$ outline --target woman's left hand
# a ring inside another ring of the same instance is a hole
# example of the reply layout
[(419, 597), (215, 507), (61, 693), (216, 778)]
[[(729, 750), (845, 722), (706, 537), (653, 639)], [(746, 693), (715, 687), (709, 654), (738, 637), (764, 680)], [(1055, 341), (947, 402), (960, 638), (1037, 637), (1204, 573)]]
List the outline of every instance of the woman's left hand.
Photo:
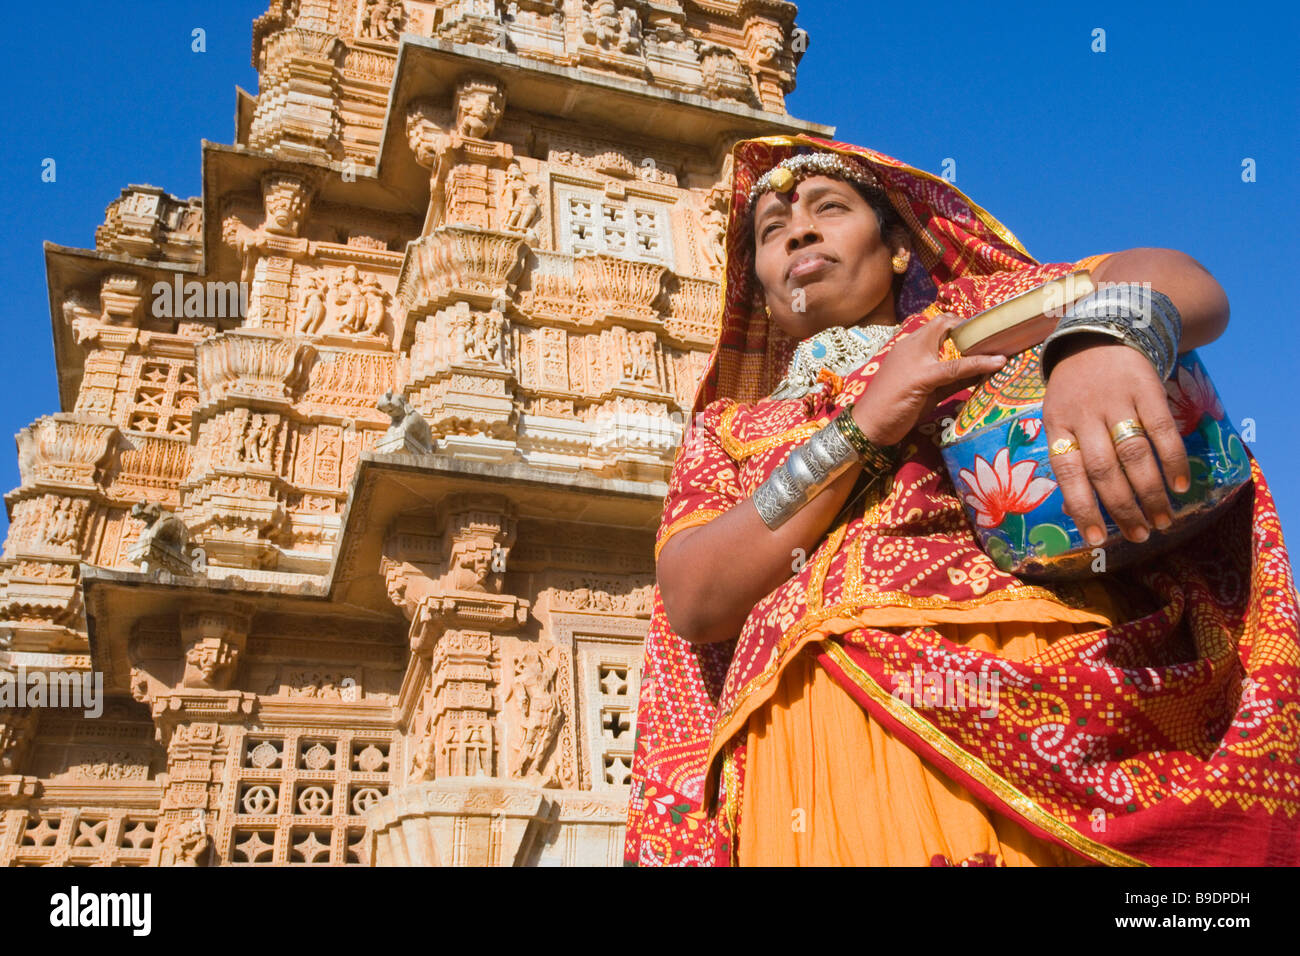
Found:
[[(1161, 467), (1173, 490), (1182, 494), (1190, 484), (1190, 472), (1184, 444), (1169, 407), (1165, 388), (1151, 362), (1135, 349), (1100, 334), (1078, 333), (1052, 370), (1043, 402), (1043, 423), (1049, 448), (1060, 438), (1074, 439), (1081, 448), (1048, 458), (1064, 496), (1064, 508), (1091, 545), (1099, 544), (1106, 534), (1097, 497), (1130, 542), (1147, 540), (1150, 526), (1167, 529), (1172, 520), (1172, 507), (1166, 494)], [(1147, 432), (1112, 443), (1109, 430), (1125, 419), (1137, 419)], [(1095, 527), (1098, 537), (1088, 534)]]

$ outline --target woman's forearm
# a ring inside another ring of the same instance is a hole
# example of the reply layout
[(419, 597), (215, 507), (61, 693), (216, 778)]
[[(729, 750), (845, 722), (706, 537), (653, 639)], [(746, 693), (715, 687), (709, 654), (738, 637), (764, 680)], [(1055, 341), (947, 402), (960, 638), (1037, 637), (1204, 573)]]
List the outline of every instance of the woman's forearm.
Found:
[(766, 526), (750, 498), (705, 524), (679, 531), (663, 545), (657, 564), (657, 578), (666, 615), (675, 633), (691, 643), (704, 644), (736, 637), (755, 604), (796, 572), (798, 566), (811, 555), (844, 504), (863, 467), (857, 462), (774, 531)]
[(1151, 288), (1168, 296), (1182, 317), (1182, 332), (1179, 349), (1180, 354), (1208, 344), (1218, 338), (1227, 327), (1229, 316), (1229, 303), (1225, 292), (1212, 275), (1193, 258), (1177, 250), (1158, 248), (1135, 248), (1113, 254), (1092, 270), (1093, 281), (1110, 283), (1127, 282), (1150, 283)]

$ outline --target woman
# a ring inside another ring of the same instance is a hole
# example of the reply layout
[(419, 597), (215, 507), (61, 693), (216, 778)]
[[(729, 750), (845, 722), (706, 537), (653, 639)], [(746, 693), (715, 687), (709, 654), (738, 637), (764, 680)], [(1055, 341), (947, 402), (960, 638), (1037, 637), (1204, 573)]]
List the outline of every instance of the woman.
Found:
[[(1170, 554), (1082, 583), (1030, 584), (1000, 570), (978, 547), (938, 453), (940, 426), (1000, 360), (959, 355), (944, 335), (956, 322), (1012, 295), (1084, 266), (1101, 282), (1146, 282), (1181, 314), (1180, 353), (1207, 344), (1227, 326), (1227, 301), (1217, 283), (1189, 258), (1167, 250), (1135, 250), (1068, 263), (1037, 264), (1003, 226), (946, 182), (871, 150), (799, 136), (744, 140), (734, 148), (722, 330), (695, 398), (692, 421), (673, 470), (656, 547), (657, 589), (642, 678), (625, 857), (630, 865), (850, 863), (896, 865), (1300, 863), (1300, 649), (1295, 588), (1270, 493), (1252, 455), (1252, 484), (1211, 528)], [(1178, 491), (1188, 469), (1154, 357), (1106, 336), (1075, 332), (1052, 344), (1043, 419), (1067, 510), (1082, 529), (1101, 524), (1098, 500), (1133, 542), (1164, 525), (1170, 510), (1163, 474)], [(832, 442), (837, 431), (862, 454), (798, 507), (775, 476), (807, 445)], [(955, 675), (978, 678), (997, 692), (963, 707), (919, 687)], [(1110, 427), (1129, 418), (1141, 422), (1146, 434), (1111, 442)]]

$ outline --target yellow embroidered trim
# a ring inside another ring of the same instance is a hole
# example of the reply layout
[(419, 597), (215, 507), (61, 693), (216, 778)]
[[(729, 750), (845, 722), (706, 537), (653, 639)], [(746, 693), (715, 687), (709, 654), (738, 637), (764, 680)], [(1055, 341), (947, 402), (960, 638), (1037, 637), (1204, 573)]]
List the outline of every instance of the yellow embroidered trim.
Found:
[(1105, 253), (1086, 257), (1075, 264), (1076, 268), (1091, 270), (1113, 255), (1115, 253)]
[(835, 528), (815, 560), (810, 576), (807, 601), (808, 607), (813, 610), (819, 609), (823, 601), (823, 585), (833, 557), (837, 553), (848, 530), (849, 522), (846, 521)]
[(725, 513), (725, 511), (719, 510), (706, 509), (691, 512), (672, 522), (665, 530), (655, 546), (653, 559), (658, 560), (661, 550), (671, 536), (688, 527), (704, 524)]
[(725, 780), (726, 798), (723, 810), (728, 832), (728, 843), (731, 865), (735, 865), (738, 811), (740, 802), (739, 785), (739, 778), (735, 753), (736, 747), (732, 746), (724, 755), (722, 772)]
[(868, 673), (860, 668), (836, 641), (824, 640), (820, 643), (826, 652), (859, 687), (943, 756), (957, 765), (989, 789), (1024, 818), (1059, 838), (1076, 851), (1097, 862), (1112, 866), (1148, 866), (1144, 862), (1092, 840), (1053, 816), (1009, 782), (998, 775), (981, 760), (967, 753), (910, 707), (903, 704), (882, 689)]
[(812, 436), (826, 424), (826, 420), (815, 420), (804, 423), (779, 434), (744, 442), (734, 437), (731, 432), (732, 421), (739, 410), (740, 405), (733, 405), (724, 412), (719, 421), (718, 432), (721, 443), (727, 454), (738, 463), (754, 455), (789, 442)]

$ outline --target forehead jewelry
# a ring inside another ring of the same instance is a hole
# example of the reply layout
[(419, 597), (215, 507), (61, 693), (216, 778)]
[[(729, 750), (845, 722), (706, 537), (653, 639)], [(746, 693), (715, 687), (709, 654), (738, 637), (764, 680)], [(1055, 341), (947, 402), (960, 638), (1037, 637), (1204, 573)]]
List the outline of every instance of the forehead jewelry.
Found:
[(873, 171), (855, 162), (851, 162), (833, 153), (825, 152), (792, 155), (763, 174), (751, 189), (748, 198), (748, 207), (751, 211), (759, 196), (768, 191), (791, 193), (791, 201), (797, 200), (797, 193), (792, 192), (797, 182), (813, 176), (826, 175), (879, 188), (881, 183)]

